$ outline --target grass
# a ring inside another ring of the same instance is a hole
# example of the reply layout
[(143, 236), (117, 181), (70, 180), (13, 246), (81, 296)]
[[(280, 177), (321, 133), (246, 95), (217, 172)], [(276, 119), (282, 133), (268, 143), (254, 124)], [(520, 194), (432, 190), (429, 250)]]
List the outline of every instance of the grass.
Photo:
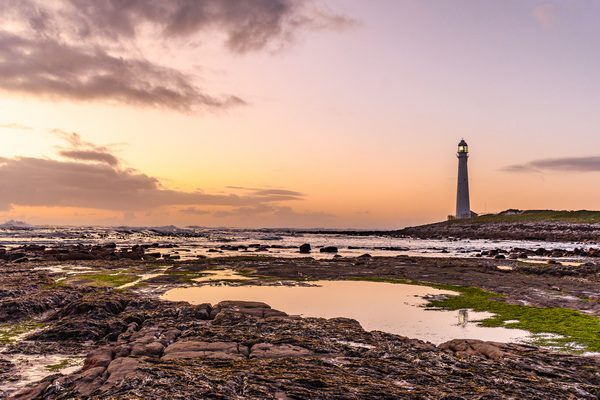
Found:
[[(469, 287), (435, 284), (405, 280), (378, 278), (354, 278), (357, 280), (424, 285), (439, 289), (454, 291), (460, 293), (455, 296), (450, 296), (444, 299), (430, 301), (426, 306), (448, 310), (471, 309), (478, 312), (489, 312), (495, 315), (487, 319), (480, 321), (480, 325), (486, 327), (501, 327), (526, 330), (533, 334), (532, 342), (536, 344), (571, 351), (583, 348), (588, 351), (596, 352), (600, 351), (600, 318), (567, 308), (549, 307), (537, 307), (509, 304), (501, 299), (505, 296), (475, 287)], [(548, 334), (560, 335), (557, 337), (548, 337), (542, 334)], [(505, 321), (518, 321), (508, 323)]]
[(190, 284), (197, 283), (193, 280), (207, 275), (200, 272), (190, 271), (185, 271), (178, 270), (174, 271), (170, 270), (166, 270), (164, 274), (168, 276), (175, 277), (177, 278), (177, 283), (188, 283)]
[(74, 365), (76, 363), (75, 360), (69, 359), (65, 359), (55, 364), (45, 366), (44, 368), (48, 371), (54, 373), (60, 372), (62, 370), (69, 367)]
[(460, 220), (452, 220), (448, 223), (496, 223), (503, 222), (507, 223), (514, 222), (545, 222), (582, 223), (600, 223), (600, 211), (591, 211), (587, 210), (569, 211), (545, 210), (507, 210), (497, 214), (490, 214), (482, 215), (472, 219)]
[(118, 287), (135, 281), (139, 279), (139, 276), (135, 275), (121, 274), (112, 274), (93, 273), (89, 274), (83, 274), (77, 275), (72, 279), (78, 280), (82, 279), (89, 282), (89, 286), (108, 287)]
[(25, 321), (20, 323), (12, 324), (0, 324), (0, 344), (10, 344), (16, 341), (16, 337), (36, 329), (42, 328), (44, 326), (42, 323), (31, 321)]

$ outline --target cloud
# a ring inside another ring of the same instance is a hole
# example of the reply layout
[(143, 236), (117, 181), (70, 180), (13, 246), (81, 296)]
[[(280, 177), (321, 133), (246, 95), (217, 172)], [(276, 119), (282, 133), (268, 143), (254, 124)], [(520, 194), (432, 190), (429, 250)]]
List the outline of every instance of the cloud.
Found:
[(4, 32), (0, 32), (0, 88), (6, 91), (50, 97), (84, 101), (95, 100), (114, 100), (126, 103), (150, 106), (162, 106), (175, 109), (188, 110), (195, 106), (203, 106), (211, 108), (224, 108), (245, 103), (235, 96), (214, 97), (206, 94), (192, 84), (189, 77), (175, 69), (159, 66), (142, 59), (126, 59), (110, 55), (100, 47), (90, 48), (62, 43), (52, 39), (28, 39)]
[(3, 189), (0, 193), (0, 210), (5, 210), (14, 205), (25, 206), (70, 207), (88, 208), (130, 212), (145, 210), (166, 206), (189, 206), (179, 211), (182, 213), (199, 215), (204, 212), (196, 206), (219, 206), (232, 207), (242, 210), (246, 207), (257, 209), (279, 205), (284, 202), (303, 200), (303, 195), (296, 191), (281, 189), (254, 189), (246, 191), (243, 195), (233, 193), (211, 194), (199, 190), (191, 192), (181, 191), (164, 188), (158, 179), (131, 168), (123, 168), (118, 158), (112, 153), (110, 148), (85, 141), (79, 134), (57, 130), (51, 131), (67, 142), (67, 147), (59, 148), (59, 154), (68, 160), (58, 160), (46, 158), (24, 157), (8, 158), (0, 157), (0, 185)]
[(181, 209), (180, 208), (179, 213), (187, 215), (203, 215), (210, 214), (210, 211), (205, 210), (194, 207), (186, 207), (188, 208)]
[(558, 20), (560, 13), (560, 8), (555, 4), (549, 3), (545, 3), (536, 6), (533, 11), (533, 15), (542, 28), (547, 30), (553, 28)]
[(78, 133), (72, 132), (67, 132), (60, 129), (52, 129), (50, 132), (63, 140), (70, 146), (66, 148), (60, 146), (58, 155), (72, 160), (87, 161), (105, 163), (111, 166), (117, 166), (120, 161), (107, 146), (99, 146), (84, 140), (82, 138)]
[(7, 209), (11, 205), (76, 207), (126, 211), (134, 211), (172, 205), (208, 205), (231, 206), (250, 206), (291, 200), (290, 196), (249, 194), (244, 196), (233, 194), (207, 194), (200, 191), (188, 192), (166, 189), (162, 187), (158, 179), (131, 169), (122, 169), (106, 164), (56, 160), (27, 157), (0, 159), (0, 185), (3, 189), (0, 194), (0, 209)]
[(237, 207), (227, 210), (216, 211), (211, 214), (218, 218), (232, 218), (238, 220), (255, 220), (258, 216), (261, 226), (274, 225), (281, 225), (282, 220), (291, 225), (304, 226), (313, 226), (322, 225), (329, 221), (335, 219), (335, 215), (319, 212), (298, 212), (288, 206), (273, 204), (258, 204), (247, 206)]
[(19, 130), (27, 130), (25, 131), (33, 130), (33, 128), (32, 127), (17, 123), (3, 123), (5, 124), (0, 124), (0, 128), (2, 129)]
[(37, 0), (1, 0), (0, 7), (3, 23), (0, 34), (0, 90), (32, 95), (81, 101), (114, 101), (143, 106), (162, 107), (189, 111), (197, 108), (220, 109), (246, 104), (240, 97), (231, 94), (213, 95), (198, 87), (194, 77), (171, 66), (161, 65), (144, 57), (144, 43), (152, 42), (173, 49), (178, 49), (196, 37), (216, 32), (224, 37), (224, 44), (231, 52), (242, 53), (262, 50), (268, 47), (279, 47), (287, 43), (302, 29), (339, 29), (352, 23), (350, 19), (323, 11), (313, 0), (138, 0), (122, 1), (100, 0), (67, 0), (52, 2)]
[(589, 157), (575, 157), (555, 158), (535, 160), (524, 164), (519, 164), (507, 166), (502, 169), (503, 171), (508, 172), (525, 173), (551, 171), (578, 172), (589, 172), (600, 171), (600, 156), (593, 156)]
[(92, 150), (63, 150), (58, 153), (63, 157), (76, 160), (89, 161), (95, 161), (108, 164), (108, 165), (115, 166), (119, 163), (119, 160), (113, 155), (107, 152), (98, 151)]
[(253, 193), (258, 196), (267, 196), (276, 195), (289, 198), (290, 199), (297, 199), (305, 196), (301, 193), (296, 191), (281, 189), (254, 188), (250, 187), (234, 186), (226, 186), (227, 189), (229, 189), (254, 192)]

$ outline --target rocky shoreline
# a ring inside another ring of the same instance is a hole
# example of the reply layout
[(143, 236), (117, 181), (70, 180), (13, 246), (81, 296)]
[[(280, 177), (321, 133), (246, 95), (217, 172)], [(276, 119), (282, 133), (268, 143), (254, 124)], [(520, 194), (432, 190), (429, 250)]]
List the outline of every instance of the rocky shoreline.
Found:
[(476, 220), (459, 220), (447, 221), (387, 231), (323, 230), (300, 231), (300, 232), (327, 235), (369, 236), (400, 237), (424, 239), (477, 239), (500, 240), (519, 240), (555, 242), (567, 242), (593, 244), (600, 244), (600, 223), (576, 223), (555, 221), (483, 222)]
[(407, 236), (424, 239), (435, 239), (450, 238), (473, 239), (508, 240), (531, 240), (538, 241), (600, 243), (600, 224), (585, 224), (558, 222), (488, 222), (482, 223), (475, 221), (450, 221), (407, 228), (388, 233), (392, 236)]
[[(0, 397), (20, 399), (198, 398), (279, 399), (310, 398), (421, 398), (425, 399), (496, 398), (598, 398), (600, 394), (600, 358), (557, 353), (523, 344), (505, 344), (460, 339), (439, 345), (381, 332), (365, 332), (356, 321), (343, 318), (327, 319), (294, 317), (261, 303), (245, 302), (194, 305), (162, 301), (157, 297), (169, 288), (194, 284), (190, 279), (215, 268), (228, 268), (258, 277), (253, 284), (318, 279), (400, 279), (479, 287), (502, 294), (506, 303), (569, 308), (600, 317), (600, 267), (593, 263), (567, 271), (560, 265), (530, 266), (515, 260), (487, 258), (443, 259), (404, 257), (335, 258), (318, 261), (311, 258), (283, 259), (264, 257), (236, 257), (165, 263), (136, 250), (139, 257), (107, 255), (112, 259), (80, 260), (81, 248), (69, 261), (72, 269), (64, 273), (65, 261), (35, 259), (32, 249), (21, 262), (0, 262), (0, 327), (29, 327), (0, 345)], [(54, 356), (69, 355), (79, 363), (75, 369), (49, 368), (41, 381), (30, 381), (23, 385), (25, 370), (18, 357)], [(106, 284), (108, 277), (140, 276), (156, 270), (163, 271), (130, 288)], [(113, 254), (134, 254), (133, 248)]]

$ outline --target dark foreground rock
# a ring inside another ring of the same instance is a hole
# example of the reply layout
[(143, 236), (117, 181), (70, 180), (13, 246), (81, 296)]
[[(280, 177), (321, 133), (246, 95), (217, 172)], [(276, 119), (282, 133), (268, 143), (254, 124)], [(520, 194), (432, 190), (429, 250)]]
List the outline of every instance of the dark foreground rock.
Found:
[[(176, 399), (203, 398), (232, 399), (382, 399), (390, 398), (441, 399), (469, 399), (520, 398), (527, 399), (598, 398), (600, 394), (600, 361), (596, 358), (558, 354), (530, 346), (456, 339), (439, 346), (417, 340), (381, 332), (365, 332), (355, 320), (342, 318), (328, 319), (292, 317), (258, 302), (224, 302), (217, 305), (163, 302), (145, 295), (105, 288), (87, 288), (53, 285), (45, 272), (18, 265), (18, 278), (0, 280), (0, 311), (8, 323), (34, 319), (44, 326), (22, 340), (6, 346), (0, 358), (0, 383), (18, 375), (18, 366), (10, 360), (16, 354), (82, 353), (86, 357), (82, 369), (65, 375), (55, 373), (16, 392), (5, 391), (3, 396), (16, 399)], [(256, 266), (267, 275), (270, 271), (297, 276), (298, 271), (323, 276), (360, 271), (412, 271), (411, 265), (401, 266), (398, 260), (373, 260), (313, 262), (305, 259), (296, 262), (288, 260), (256, 261)], [(457, 273), (473, 273), (471, 280), (486, 273), (464, 266)], [(14, 317), (6, 310), (18, 303), (21, 313)], [(181, 264), (180, 269), (207, 268), (202, 264)], [(11, 275), (13, 264), (0, 267), (5, 277)], [(414, 270), (424, 274), (431, 269), (425, 264)], [(526, 275), (527, 282), (543, 279), (536, 275)], [(501, 273), (488, 271), (492, 283)]]
[(338, 252), (338, 248), (334, 246), (328, 246), (320, 248), (320, 252), (323, 253), (336, 253)]
[(299, 248), (299, 252), (305, 254), (310, 253), (311, 251), (311, 245), (307, 243), (300, 245)]
[(458, 340), (437, 347), (424, 342), (379, 332), (366, 333), (356, 321), (341, 318), (335, 319), (294, 318), (278, 312), (271, 316), (256, 317), (255, 309), (272, 312), (267, 305), (232, 303), (218, 306), (216, 314), (211, 306), (170, 305), (158, 302), (142, 312), (126, 308), (120, 317), (126, 327), (114, 340), (101, 341), (98, 347), (89, 353), (81, 370), (68, 376), (51, 376), (15, 395), (14, 399), (131, 398), (157, 399), (212, 398), (265, 399), (320, 398), (369, 399), (394, 398), (504, 398), (596, 398), (600, 393), (600, 364), (591, 358), (557, 355), (527, 346)]

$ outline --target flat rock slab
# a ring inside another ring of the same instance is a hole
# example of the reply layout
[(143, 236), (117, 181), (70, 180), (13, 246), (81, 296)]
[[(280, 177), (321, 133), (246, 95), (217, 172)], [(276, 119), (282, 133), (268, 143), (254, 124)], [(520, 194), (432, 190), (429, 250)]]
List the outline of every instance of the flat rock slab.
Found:
[(275, 358), (298, 357), (303, 357), (315, 355), (315, 353), (307, 349), (301, 347), (288, 344), (281, 344), (260, 343), (251, 347), (250, 358)]
[(230, 359), (246, 358), (249, 353), (249, 348), (234, 342), (211, 342), (191, 340), (177, 342), (167, 347), (162, 358), (164, 360), (182, 359), (205, 358)]

